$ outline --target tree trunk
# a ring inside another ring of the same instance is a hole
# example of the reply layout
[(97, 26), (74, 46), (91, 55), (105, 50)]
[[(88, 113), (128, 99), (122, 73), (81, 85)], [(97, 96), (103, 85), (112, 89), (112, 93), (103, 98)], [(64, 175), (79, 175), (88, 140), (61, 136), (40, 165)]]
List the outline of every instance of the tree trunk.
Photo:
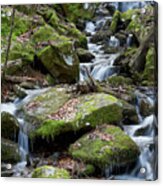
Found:
[(6, 53), (6, 57), (4, 65), (3, 75), (2, 76), (2, 80), (5, 80), (6, 71), (8, 59), (9, 57), (10, 48), (11, 44), (12, 35), (14, 27), (14, 23), (15, 13), (15, 8), (13, 7), (12, 11), (11, 22), (11, 26), (9, 35), (8, 40), (8, 44)]

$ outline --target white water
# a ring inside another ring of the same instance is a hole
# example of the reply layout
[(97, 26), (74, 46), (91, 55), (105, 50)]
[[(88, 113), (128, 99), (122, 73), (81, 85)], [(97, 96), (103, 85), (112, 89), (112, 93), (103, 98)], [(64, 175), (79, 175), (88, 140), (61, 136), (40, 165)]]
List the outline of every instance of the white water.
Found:
[[(90, 42), (90, 37), (87, 37), (88, 43), (88, 50), (96, 57), (89, 63), (81, 63), (80, 66), (80, 81), (84, 81), (87, 77), (86, 68), (90, 74), (95, 80), (102, 81), (106, 80), (108, 77), (112, 75), (117, 73), (117, 68), (113, 67), (113, 66), (115, 59), (120, 55), (118, 54), (104, 54), (104, 52), (101, 48), (102, 46)], [(97, 19), (95, 23), (91, 22), (87, 22), (86, 25), (85, 31), (91, 33), (91, 35), (95, 34), (96, 30), (97, 27), (105, 24), (108, 19), (110, 19), (110, 17), (105, 17), (105, 19), (104, 20), (103, 18)], [(118, 47), (120, 44), (119, 40), (114, 36), (111, 36), (109, 43), (110, 46), (114, 47)]]
[[(156, 178), (155, 171), (155, 151), (153, 146), (155, 145), (155, 127), (157, 124), (156, 118), (153, 114), (144, 118), (144, 120), (141, 116), (140, 123), (137, 125), (129, 125), (123, 126), (124, 130), (136, 143), (139, 147), (140, 151), (140, 155), (137, 163), (135, 168), (134, 168), (132, 172), (121, 175), (115, 176), (114, 179), (138, 179), (149, 180), (153, 180)], [(148, 101), (149, 99), (151, 103), (151, 104), (155, 104), (151, 101), (151, 98), (148, 97)], [(140, 115), (140, 111), (138, 111), (138, 115)], [(135, 106), (139, 109), (138, 105)], [(146, 95), (143, 96), (146, 97)], [(139, 104), (139, 103), (140, 102), (136, 103)], [(138, 135), (137, 133), (138, 131)]]
[(129, 34), (127, 38), (126, 44), (128, 48), (129, 47), (133, 44), (132, 43), (133, 34)]
[(17, 114), (17, 112), (21, 109), (23, 105), (27, 103), (36, 96), (48, 90), (48, 88), (44, 88), (46, 89), (28, 90), (26, 91), (27, 95), (23, 100), (16, 99), (15, 102), (11, 103), (12, 102), (6, 103), (2, 103), (1, 106), (1, 112), (6, 111), (4, 112), (8, 112), (13, 115), (18, 119), (19, 125), (18, 143), (20, 158), (21, 156), (21, 161), (18, 163), (13, 167), (14, 175), (15, 176), (21, 176), (21, 174), (25, 175), (27, 171), (26, 169), (27, 161), (27, 157), (29, 154), (29, 141), (27, 133), (27, 125), (29, 125), (25, 122), (24, 118), (19, 117)]
[(109, 42), (109, 46), (112, 47), (116, 48), (120, 46), (120, 42), (115, 36), (111, 36)]

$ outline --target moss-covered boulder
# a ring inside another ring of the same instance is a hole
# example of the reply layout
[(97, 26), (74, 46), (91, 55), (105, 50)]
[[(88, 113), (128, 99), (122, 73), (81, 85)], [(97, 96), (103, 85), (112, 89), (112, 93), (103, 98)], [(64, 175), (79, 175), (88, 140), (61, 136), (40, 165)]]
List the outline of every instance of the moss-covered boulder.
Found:
[(9, 140), (2, 138), (1, 139), (1, 161), (7, 163), (11, 163), (11, 164), (16, 163), (21, 160), (20, 159), (20, 158), (18, 146), (17, 144)]
[(34, 170), (32, 174), (32, 178), (48, 178), (63, 179), (69, 179), (71, 178), (70, 174), (67, 170), (63, 169), (61, 169), (51, 166), (41, 166), (43, 167), (39, 167)]
[(117, 31), (118, 25), (120, 21), (121, 17), (121, 13), (117, 10), (118, 11), (114, 11), (116, 12), (114, 13), (110, 27), (110, 30), (114, 33)]
[(7, 139), (11, 139), (9, 140), (15, 141), (18, 135), (19, 128), (19, 124), (17, 119), (11, 114), (7, 112), (2, 112), (1, 115), (1, 133), (2, 137), (3, 137)]
[(81, 62), (89, 62), (96, 57), (90, 52), (89, 51), (82, 48), (78, 48), (77, 50), (77, 54), (80, 61)]
[(155, 71), (156, 61), (155, 63), (156, 59), (156, 55), (155, 50), (152, 46), (148, 51), (146, 57), (146, 62), (144, 71), (142, 75), (143, 83), (145, 85), (152, 85), (154, 84), (155, 76)]
[(43, 138), (50, 138), (50, 137), (54, 138), (57, 136), (69, 131), (78, 131), (82, 129), (90, 128), (95, 128), (96, 126), (106, 122), (110, 122), (116, 124), (122, 119), (122, 103), (116, 98), (110, 95), (102, 93), (98, 93), (81, 96), (77, 98), (71, 98), (71, 95), (67, 94), (65, 89), (57, 88), (51, 88), (44, 93), (37, 97), (26, 105), (25, 104), (24, 110), (28, 119), (32, 120), (33, 126), (35, 129), (31, 131), (30, 136), (33, 137), (39, 136)]
[(59, 83), (73, 83), (79, 80), (79, 61), (74, 49), (73, 43), (67, 39), (65, 37), (64, 40), (60, 40), (52, 42), (51, 41), (51, 45), (46, 47), (40, 51), (37, 55), (38, 59), (38, 63), (42, 63), (45, 68), (54, 79)]
[(128, 136), (118, 127), (117, 127), (110, 125), (104, 125), (102, 126), (101, 126), (97, 129), (85, 135), (78, 140), (73, 144), (70, 146), (69, 151), (71, 155), (75, 158), (94, 165), (100, 168), (102, 168), (110, 166), (114, 167), (117, 166), (124, 166), (136, 161), (139, 155), (139, 149), (133, 140)]

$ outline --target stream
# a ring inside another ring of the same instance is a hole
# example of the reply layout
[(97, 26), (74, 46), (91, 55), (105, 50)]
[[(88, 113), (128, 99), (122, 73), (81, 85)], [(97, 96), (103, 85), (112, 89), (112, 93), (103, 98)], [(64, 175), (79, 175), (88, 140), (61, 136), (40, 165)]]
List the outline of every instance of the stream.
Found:
[[(123, 128), (126, 133), (136, 142), (139, 147), (140, 151), (140, 155), (138, 160), (136, 164), (132, 170), (127, 170), (122, 174), (114, 175), (111, 166), (105, 170), (105, 179), (118, 179), (123, 180), (133, 179), (152, 180), (157, 177), (154, 170), (157, 169), (157, 165), (154, 154), (157, 153), (157, 149), (155, 145), (155, 140), (157, 123), (156, 116), (152, 114), (144, 117), (140, 114), (140, 100), (141, 98), (139, 93), (143, 94), (146, 98), (150, 105), (154, 105), (156, 100), (154, 99), (155, 95), (154, 91), (148, 96), (148, 90), (142, 93), (138, 88), (135, 92), (135, 95), (137, 99), (135, 105), (137, 113), (139, 120), (139, 124), (126, 125), (124, 124)], [(115, 67), (114, 64), (115, 59), (119, 56), (119, 53), (113, 54), (104, 54), (104, 52), (101, 45), (95, 44), (90, 41), (92, 36), (96, 33), (97, 29), (105, 24), (107, 20), (112, 19), (110, 16), (106, 17), (98, 16), (94, 22), (88, 21), (86, 25), (85, 31), (91, 35), (87, 37), (88, 43), (88, 49), (95, 57), (91, 62), (87, 63), (80, 63), (80, 81), (84, 81), (87, 77), (85, 66), (93, 78), (99, 81), (104, 81), (109, 77), (113, 75), (117, 75), (119, 71), (118, 67)], [(18, 142), (21, 159), (21, 162), (14, 166), (14, 176), (18, 177), (22, 175), (25, 177), (29, 175), (28, 170), (26, 167), (27, 163), (27, 156), (30, 156), (30, 151), (28, 135), (27, 128), (28, 123), (24, 119), (22, 115), (18, 115), (18, 111), (22, 108), (23, 105), (27, 103), (36, 96), (42, 93), (48, 89), (28, 90), (25, 98), (21, 100), (17, 99), (12, 103), (1, 103), (1, 112), (4, 111), (8, 112), (16, 116), (20, 124), (19, 129)], [(108, 41), (108, 45), (114, 47), (119, 46), (119, 40), (115, 36), (111, 36)], [(121, 7), (125, 12), (126, 8), (132, 8), (129, 2), (127, 6), (123, 3), (124, 7)], [(127, 45), (129, 45), (131, 40), (131, 35), (126, 41)], [(134, 6), (142, 6), (142, 4), (134, 4)], [(85, 5), (86, 9), (89, 5)], [(117, 7), (118, 9), (118, 4), (115, 4)]]

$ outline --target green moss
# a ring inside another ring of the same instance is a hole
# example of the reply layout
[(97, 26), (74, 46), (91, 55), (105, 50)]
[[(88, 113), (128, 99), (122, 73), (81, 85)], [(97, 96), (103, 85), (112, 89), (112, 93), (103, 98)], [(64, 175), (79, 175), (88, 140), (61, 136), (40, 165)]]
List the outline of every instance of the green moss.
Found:
[(104, 125), (97, 129), (95, 131), (85, 135), (78, 140), (72, 145), (70, 146), (69, 151), (73, 158), (79, 159), (87, 163), (90, 163), (100, 168), (103, 168), (107, 166), (116, 166), (126, 165), (136, 160), (139, 154), (139, 150), (137, 146), (119, 127), (111, 126)]
[(1, 138), (1, 161), (7, 163), (16, 163), (20, 161), (20, 157), (19, 153), (18, 146), (17, 144), (9, 140), (7, 140), (3, 138)]
[(68, 171), (64, 169), (60, 169), (55, 167), (49, 166), (45, 166), (47, 165), (40, 167), (39, 167), (34, 170), (32, 174), (32, 178), (48, 178), (63, 179), (70, 179), (71, 177)]
[(90, 11), (90, 9), (86, 10), (84, 9), (83, 4), (78, 4), (75, 3), (71, 4), (63, 4), (62, 7), (64, 10), (64, 14), (65, 12), (67, 19), (68, 17), (68, 20), (73, 22), (76, 23), (80, 20), (78, 19), (91, 19), (94, 13), (95, 7), (96, 9), (97, 4), (92, 4), (92, 7)]
[[(94, 128), (98, 125), (100, 125), (104, 123), (115, 123), (119, 122), (122, 118), (122, 106), (115, 97), (105, 94), (100, 93), (102, 94), (97, 94), (84, 96), (79, 98), (80, 102), (81, 103), (76, 106), (77, 111), (73, 119), (65, 120), (67, 119), (56, 121), (58, 120), (47, 120), (41, 124), (41, 125), (38, 129), (33, 132), (31, 137), (39, 136), (45, 138), (54, 138), (59, 135), (69, 131), (78, 131), (82, 129), (87, 127), (88, 124), (90, 128), (91, 127)], [(44, 114), (46, 117), (46, 112)], [(51, 108), (50, 106), (50, 110), (52, 110)], [(44, 103), (40, 104), (43, 105)], [(55, 112), (54, 109), (53, 112)]]
[(132, 47), (131, 47), (127, 49), (124, 54), (126, 58), (127, 57), (132, 57), (138, 50), (138, 48)]
[(70, 125), (66, 124), (65, 121), (61, 121), (60, 119), (60, 121), (52, 120), (46, 120), (42, 125), (35, 133), (31, 133), (30, 137), (32, 138), (36, 136), (41, 136), (41, 137), (46, 139), (50, 138), (52, 139), (56, 136), (58, 136), (61, 132), (62, 131), (63, 133), (69, 130)]
[[(14, 23), (13, 36), (13, 37), (18, 36), (19, 36), (24, 33), (28, 31), (31, 26), (31, 19), (30, 19), (26, 16), (20, 16), (20, 13), (18, 12), (16, 12)], [(2, 18), (1, 21), (2, 25), (1, 26), (1, 31), (2, 37), (4, 37), (8, 36), (10, 31), (11, 17), (9, 17), (5, 14), (8, 12), (12, 12), (12, 9), (6, 8), (2, 8), (4, 9), (0, 12), (2, 12), (4, 16), (0, 17)]]
[(95, 171), (95, 167), (93, 165), (89, 164), (87, 164), (84, 171), (80, 174), (83, 176), (88, 176), (92, 175)]
[(121, 19), (124, 19), (124, 21), (131, 20), (132, 20), (132, 17), (138, 15), (140, 15), (140, 10), (138, 9), (130, 9), (122, 13), (121, 14)]
[(154, 79), (155, 75), (154, 77), (155, 69), (155, 63), (154, 65), (155, 61), (155, 54), (156, 56), (155, 51), (155, 50), (152, 46), (148, 51), (146, 57), (146, 62), (144, 71), (142, 76), (143, 80), (146, 80), (147, 81), (147, 85), (149, 83), (153, 84), (151, 83), (154, 83)]
[(55, 33), (53, 28), (51, 26), (47, 25), (43, 26), (41, 26), (33, 35), (32, 40), (33, 38), (34, 42), (41, 42), (50, 40), (57, 35), (55, 34), (57, 33)]
[(9, 56), (9, 60), (22, 59), (24, 61), (33, 62), (34, 58), (34, 56), (35, 52), (34, 47), (32, 42), (23, 42), (23, 43), (16, 41), (18, 42), (14, 42), (14, 44), (10, 51)]
[(120, 20), (121, 14), (118, 10), (116, 11), (114, 12), (116, 13), (114, 13), (110, 27), (110, 29), (114, 34), (117, 30), (118, 24)]
[(18, 133), (19, 129), (19, 125), (18, 121), (14, 116), (7, 112), (2, 112), (1, 115), (1, 127), (2, 137), (6, 138), (7, 139), (14, 140), (16, 136)]
[(127, 87), (132, 84), (132, 79), (122, 76), (113, 76), (108, 79), (109, 84), (116, 87), (117, 86), (123, 86)]

